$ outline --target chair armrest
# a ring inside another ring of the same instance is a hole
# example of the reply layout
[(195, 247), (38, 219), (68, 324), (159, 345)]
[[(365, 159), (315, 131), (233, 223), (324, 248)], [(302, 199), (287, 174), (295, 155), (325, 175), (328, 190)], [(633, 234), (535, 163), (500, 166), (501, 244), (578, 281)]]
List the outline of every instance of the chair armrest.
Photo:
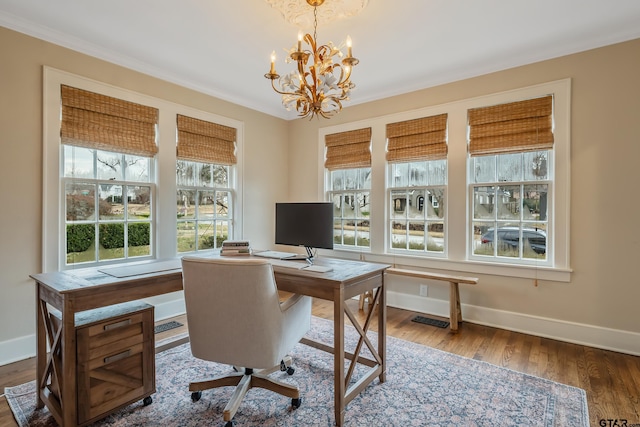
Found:
[(282, 312), (284, 312), (297, 303), (297, 302), (304, 296), (299, 294), (295, 294), (290, 297), (284, 301), (283, 300), (280, 304), (280, 308)]

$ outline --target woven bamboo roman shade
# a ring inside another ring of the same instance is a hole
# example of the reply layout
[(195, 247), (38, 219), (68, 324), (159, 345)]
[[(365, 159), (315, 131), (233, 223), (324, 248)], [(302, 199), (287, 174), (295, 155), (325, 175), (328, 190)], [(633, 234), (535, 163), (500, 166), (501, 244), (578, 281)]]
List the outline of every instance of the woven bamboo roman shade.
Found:
[(225, 165), (232, 165), (237, 163), (237, 158), (235, 152), (235, 145), (237, 132), (235, 128), (230, 127), (181, 115), (177, 115), (177, 126), (178, 132), (177, 155), (178, 159)]
[(553, 97), (549, 95), (544, 97), (487, 107), (476, 108), (468, 110), (468, 117), (470, 129), (469, 138), (469, 152), (471, 156), (493, 154), (497, 154), (552, 149), (554, 141), (553, 127)]
[(386, 158), (387, 162), (401, 162), (427, 160), (433, 160), (446, 159), (448, 150), (447, 147), (447, 113), (439, 115), (399, 122), (387, 124), (386, 129), (386, 135), (388, 140)]
[(61, 142), (64, 144), (149, 157), (154, 156), (158, 150), (156, 142), (156, 127), (159, 115), (158, 109), (68, 86), (62, 84), (61, 89), (62, 115), (61, 132)]
[(326, 153), (325, 168), (332, 170), (369, 167), (371, 166), (371, 128), (364, 128), (356, 130), (326, 135), (325, 139)]

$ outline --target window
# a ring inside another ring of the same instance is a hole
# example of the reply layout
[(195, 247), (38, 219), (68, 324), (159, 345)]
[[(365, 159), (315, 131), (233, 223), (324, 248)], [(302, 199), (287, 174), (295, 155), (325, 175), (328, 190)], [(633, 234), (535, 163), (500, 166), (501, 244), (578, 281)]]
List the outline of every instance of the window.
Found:
[(553, 187), (552, 161), (553, 149), (553, 96), (546, 96), (529, 100), (469, 110), (469, 177), (471, 192), (472, 228), (471, 255), (479, 258), (490, 258), (500, 262), (546, 262), (553, 243), (547, 236), (552, 215), (549, 197)]
[(222, 244), (232, 233), (231, 227), (232, 209), (232, 189), (230, 185), (231, 166), (178, 160), (176, 172), (177, 182), (177, 252), (180, 253), (207, 249), (220, 248)]
[[(369, 252), (372, 260), (400, 265), (566, 282), (570, 280), (570, 129), (571, 80), (566, 79), (473, 98), (326, 127), (319, 130), (318, 151), (327, 150), (330, 137), (347, 133), (351, 129), (370, 129), (371, 165), (366, 171), (366, 180), (353, 172), (348, 176), (338, 168), (329, 169), (325, 155), (325, 168), (318, 169), (325, 191), (339, 207), (351, 200), (351, 193), (367, 192)], [(506, 112), (524, 116), (506, 125), (492, 122), (491, 117), (499, 117)], [(338, 244), (335, 248), (344, 257), (364, 258), (363, 251), (348, 252), (353, 246)], [(352, 191), (345, 191), (348, 179), (351, 185)], [(337, 221), (352, 219), (336, 215)], [(543, 113), (530, 115), (528, 109)]]
[(234, 190), (232, 186), (236, 160), (235, 149), (236, 129), (229, 127), (181, 115), (177, 115), (177, 122), (177, 161), (176, 172), (177, 194), (176, 198), (177, 234), (176, 244), (178, 253), (220, 248), (223, 241), (233, 235), (232, 227)]
[(386, 156), (389, 167), (387, 186), (389, 190), (387, 199), (389, 203), (388, 217), (389, 252), (406, 251), (412, 254), (443, 254), (445, 250), (445, 219), (447, 172), (447, 113), (435, 116), (388, 124), (386, 128), (388, 141)]
[[(192, 250), (216, 245), (224, 234), (233, 239), (241, 238), (242, 220), (237, 213), (242, 211), (242, 162), (243, 136), (243, 123), (208, 112), (99, 82), (44, 66), (43, 105), (43, 208), (42, 270), (46, 272), (97, 265), (118, 264), (149, 259), (166, 259), (178, 256), (178, 209), (185, 207), (184, 202), (176, 204), (177, 187), (193, 192), (186, 200), (193, 217), (189, 218)], [(213, 124), (214, 135), (206, 134), (212, 130), (208, 124)], [(180, 116), (198, 120), (181, 120)]]
[(150, 182), (152, 159), (157, 149), (155, 142), (155, 131), (158, 113), (156, 109), (64, 85), (61, 86), (62, 114), (61, 130), (64, 198), (64, 220), (66, 255), (65, 264), (91, 263), (153, 255), (153, 239), (154, 185)]
[(328, 171), (327, 199), (334, 204), (334, 244), (343, 246), (347, 248), (370, 248), (371, 174), (371, 128), (357, 130), (328, 135), (325, 138), (325, 167)]

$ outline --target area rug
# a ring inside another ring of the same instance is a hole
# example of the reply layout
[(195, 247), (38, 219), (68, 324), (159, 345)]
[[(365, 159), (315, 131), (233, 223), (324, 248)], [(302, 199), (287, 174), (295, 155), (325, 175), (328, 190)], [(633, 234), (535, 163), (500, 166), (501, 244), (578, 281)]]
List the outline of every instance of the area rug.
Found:
[[(589, 425), (586, 397), (584, 390), (394, 338), (387, 337), (387, 381), (381, 384), (377, 379), (347, 405), (344, 426), (500, 426), (585, 427)], [(191, 402), (188, 382), (229, 372), (230, 367), (192, 358), (188, 343), (157, 354), (156, 364), (156, 392), (151, 405), (145, 406), (137, 402), (98, 422), (93, 426), (223, 426), (222, 411), (233, 390), (232, 386), (204, 392), (199, 402)], [(234, 419), (234, 426), (318, 426), (329, 427), (334, 425), (333, 394), (333, 355), (298, 343), (292, 353), (296, 370), (292, 377), (280, 371), (273, 374), (283, 381), (298, 384), (303, 397), (302, 406), (296, 410), (290, 410), (290, 399), (259, 389), (250, 390)], [(7, 399), (19, 426), (53, 427), (57, 425), (46, 408), (35, 410), (35, 381), (5, 389)], [(313, 317), (310, 337), (332, 344), (333, 322)], [(346, 333), (347, 350), (354, 348), (355, 332), (349, 328)], [(369, 336), (375, 342), (375, 333)]]

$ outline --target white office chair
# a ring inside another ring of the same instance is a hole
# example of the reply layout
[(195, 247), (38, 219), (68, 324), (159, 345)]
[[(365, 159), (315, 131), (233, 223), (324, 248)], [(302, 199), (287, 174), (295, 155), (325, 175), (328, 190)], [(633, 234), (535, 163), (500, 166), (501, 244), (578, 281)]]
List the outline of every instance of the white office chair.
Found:
[(189, 383), (193, 401), (199, 401), (202, 390), (226, 386), (237, 386), (224, 410), (223, 417), (227, 427), (233, 426), (232, 419), (237, 411), (244, 396), (251, 387), (258, 387), (270, 390), (290, 398), (293, 410), (301, 405), (301, 397), (297, 387), (267, 377), (271, 373), (280, 370), (293, 374), (288, 353), (310, 328), (311, 312), (311, 297), (296, 295), (281, 303), (275, 281), (272, 267), (267, 260), (248, 258), (212, 258), (182, 257), (183, 279), (191, 352), (196, 358), (234, 366), (235, 371), (224, 377)]

